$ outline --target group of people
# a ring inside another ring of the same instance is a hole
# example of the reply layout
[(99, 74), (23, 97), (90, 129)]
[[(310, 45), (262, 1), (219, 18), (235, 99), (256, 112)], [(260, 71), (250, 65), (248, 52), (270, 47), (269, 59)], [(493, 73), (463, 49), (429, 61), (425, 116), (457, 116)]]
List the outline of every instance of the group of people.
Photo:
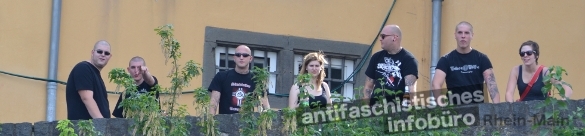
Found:
[[(99, 118), (111, 118), (111, 115), (118, 118), (124, 118), (123, 112), (123, 108), (119, 106), (122, 100), (123, 93), (122, 95), (121, 93), (113, 112), (111, 113), (105, 85), (104, 81), (101, 76), (101, 70), (105, 67), (112, 56), (110, 44), (107, 41), (101, 40), (94, 44), (91, 54), (90, 60), (82, 61), (76, 64), (71, 71), (68, 78), (66, 88), (67, 119), (72, 120), (83, 120)], [(153, 87), (158, 84), (157, 78), (150, 73), (145, 61), (142, 57), (137, 56), (130, 59), (127, 69), (134, 80), (137, 87), (137, 94), (144, 94), (155, 91)], [(155, 92), (156, 99), (160, 102), (159, 97), (159, 92)], [(131, 94), (126, 94), (125, 98), (131, 97)]]
[[(454, 36), (457, 42), (457, 48), (440, 58), (436, 66), (434, 75), (432, 79), (432, 91), (436, 100), (442, 92), (442, 86), (445, 81), (448, 90), (452, 92), (449, 95), (468, 93), (478, 90), (482, 90), (480, 95), (483, 96), (484, 82), (493, 103), (500, 103), (500, 97), (491, 62), (487, 55), (471, 47), (470, 44), (473, 38), (473, 26), (468, 22), (463, 21), (456, 25)], [(402, 34), (399, 25), (387, 25), (382, 30), (379, 35), (382, 50), (373, 54), (365, 71), (366, 79), (363, 91), (363, 100), (369, 100), (371, 105), (382, 98), (392, 101), (398, 99), (403, 102), (405, 92), (392, 94), (384, 93), (373, 93), (376, 89), (399, 90), (406, 90), (417, 93), (418, 61), (412, 53), (401, 46)], [(109, 118), (113, 115), (119, 118), (123, 118), (123, 110), (119, 105), (122, 99), (122, 94), (118, 100), (114, 112), (110, 113), (105, 84), (100, 74), (101, 70), (108, 62), (112, 55), (109, 42), (99, 41), (94, 45), (90, 60), (79, 62), (72, 70), (69, 76), (66, 89), (66, 95), (68, 119), (72, 120), (102, 118)], [(209, 110), (212, 114), (230, 114), (239, 113), (242, 104), (247, 94), (255, 90), (256, 84), (253, 80), (254, 74), (250, 72), (250, 64), (253, 60), (250, 48), (245, 45), (240, 45), (235, 50), (233, 57), (236, 67), (230, 70), (218, 72), (213, 79), (208, 88), (211, 98)], [(549, 96), (541, 91), (544, 85), (543, 77), (549, 74), (548, 68), (537, 64), (540, 53), (539, 46), (535, 41), (527, 41), (520, 45), (519, 54), (523, 63), (512, 68), (507, 86), (505, 98), (507, 102), (519, 101), (542, 100)], [(289, 108), (298, 108), (301, 101), (310, 103), (310, 108), (319, 108), (324, 107), (332, 103), (330, 88), (324, 80), (325, 76), (324, 66), (328, 64), (322, 51), (305, 54), (299, 75), (310, 74), (311, 78), (307, 85), (295, 84), (291, 86), (288, 101)], [(139, 93), (145, 93), (153, 91), (152, 87), (159, 83), (149, 72), (144, 59), (138, 56), (131, 59), (127, 69), (134, 79)], [(266, 90), (264, 93), (258, 94), (263, 109), (270, 109)], [(302, 87), (311, 97), (299, 99)], [(518, 100), (514, 100), (513, 96), (517, 87), (522, 97)], [(564, 84), (567, 98), (572, 94), (572, 89)], [(558, 84), (562, 82), (552, 79), (551, 83)], [(483, 101), (474, 101), (471, 103), (483, 103)], [(453, 103), (453, 105), (460, 105), (464, 103)], [(156, 97), (158, 100), (160, 94), (156, 93)]]

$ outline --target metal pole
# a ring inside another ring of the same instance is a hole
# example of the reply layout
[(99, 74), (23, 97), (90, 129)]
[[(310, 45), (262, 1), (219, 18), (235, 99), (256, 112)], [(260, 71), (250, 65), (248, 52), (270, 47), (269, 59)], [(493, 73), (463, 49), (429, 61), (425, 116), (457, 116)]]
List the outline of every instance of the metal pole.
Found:
[[(48, 79), (53, 80), (57, 80), (58, 66), (58, 59), (60, 31), (61, 9), (62, 4), (61, 0), (53, 0), (52, 7), (51, 29), (50, 40), (49, 66), (48, 75)], [(50, 122), (55, 120), (56, 108), (56, 96), (57, 82), (47, 82), (47, 109), (46, 120)]]
[[(440, 54), (440, 42), (441, 26), (441, 22), (442, 2), (444, 0), (432, 0), (433, 4), (432, 5), (432, 33), (431, 54), (431, 66), (430, 70), (431, 75), (430, 76), (431, 80), (430, 83), (432, 89), (432, 80), (434, 76), (435, 72), (435, 70)], [(434, 96), (434, 95), (431, 91), (431, 95)]]

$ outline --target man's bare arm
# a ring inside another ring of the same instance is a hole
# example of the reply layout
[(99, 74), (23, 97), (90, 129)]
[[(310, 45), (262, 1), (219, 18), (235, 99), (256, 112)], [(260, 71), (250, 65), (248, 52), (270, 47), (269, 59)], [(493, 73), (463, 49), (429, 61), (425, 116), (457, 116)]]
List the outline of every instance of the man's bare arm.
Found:
[(155, 82), (154, 78), (151, 73), (147, 70), (145, 70), (143, 76), (144, 80), (148, 85), (153, 86)]
[(438, 98), (441, 94), (441, 89), (446, 77), (446, 73), (439, 69), (436, 69), (432, 81), (432, 89), (431, 89), (433, 93), (435, 100), (438, 101)]
[(220, 98), (221, 93), (219, 91), (213, 90), (210, 97), (211, 97), (210, 101), (209, 112), (210, 114), (215, 115), (217, 112), (216, 111), (218, 107), (218, 103)]
[(405, 78), (405, 82), (407, 87), (408, 85), (410, 92), (416, 92), (416, 88), (417, 78), (413, 75), (407, 75)]
[(93, 98), (93, 91), (89, 90), (80, 90), (78, 92), (80, 96), (82, 101), (86, 107), (90, 115), (93, 119), (99, 118), (103, 118), (103, 116), (100, 111), (97, 105), (97, 104)]
[(495, 76), (493, 73), (493, 69), (487, 69), (483, 74), (486, 84), (487, 84), (490, 95), (491, 98), (493, 103), (498, 103), (500, 102), (499, 93), (496, 81)]
[(363, 94), (363, 98), (365, 99), (369, 99), (369, 98), (372, 93), (374, 86), (374, 80), (372, 78), (366, 77), (366, 81), (364, 87)]
[(261, 97), (261, 103), (264, 108), (264, 110), (266, 110), (270, 109), (270, 106), (268, 97), (268, 93), (266, 90), (263, 97)]

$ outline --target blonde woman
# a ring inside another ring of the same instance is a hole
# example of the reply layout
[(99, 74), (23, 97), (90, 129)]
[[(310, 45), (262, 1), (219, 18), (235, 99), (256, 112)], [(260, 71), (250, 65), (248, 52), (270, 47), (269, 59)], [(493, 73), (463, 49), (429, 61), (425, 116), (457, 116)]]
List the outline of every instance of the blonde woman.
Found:
[[(304, 85), (304, 90), (310, 95), (315, 97), (313, 98), (311, 97), (303, 99), (304, 101), (308, 101), (311, 109), (318, 108), (322, 108), (327, 106), (327, 105), (332, 103), (330, 89), (327, 83), (324, 82), (325, 75), (324, 66), (329, 63), (325, 59), (325, 55), (321, 52), (314, 52), (306, 55), (303, 60), (303, 64), (299, 72), (299, 75), (310, 73), (312, 77), (308, 85)], [(301, 85), (295, 84), (290, 88), (289, 99), (289, 108), (293, 109), (299, 107), (299, 99), (298, 97), (300, 92), (299, 88)]]

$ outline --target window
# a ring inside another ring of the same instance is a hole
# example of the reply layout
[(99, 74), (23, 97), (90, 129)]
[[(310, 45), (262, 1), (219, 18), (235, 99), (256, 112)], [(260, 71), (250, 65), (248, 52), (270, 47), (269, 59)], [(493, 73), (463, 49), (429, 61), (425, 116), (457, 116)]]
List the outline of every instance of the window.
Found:
[[(251, 49), (254, 57), (252, 64), (250, 67), (251, 71), (255, 65), (256, 66), (262, 68), (268, 67), (270, 74), (269, 80), (270, 84), (268, 85), (269, 93), (275, 93), (275, 89), (276, 77), (277, 74), (276, 69), (276, 65), (277, 55), (275, 52), (271, 52), (259, 50)], [(215, 57), (216, 73), (220, 71), (226, 71), (235, 68), (235, 63), (232, 56), (235, 54), (235, 48), (231, 47), (223, 46), (219, 46), (216, 48)]]
[[(333, 96), (340, 95), (346, 98), (342, 101), (347, 101), (350, 99), (354, 98), (354, 82), (352, 77), (347, 83), (343, 84), (344, 80), (350, 76), (354, 69), (354, 61), (352, 60), (345, 59), (342, 57), (333, 57), (325, 56), (329, 64), (324, 66), (326, 74), (324, 81), (329, 84), (330, 89)], [(294, 70), (295, 81), (298, 74), (302, 66), (304, 54), (303, 55), (295, 54), (294, 60), (294, 65), (296, 66)], [(339, 88), (337, 91), (333, 89)]]

